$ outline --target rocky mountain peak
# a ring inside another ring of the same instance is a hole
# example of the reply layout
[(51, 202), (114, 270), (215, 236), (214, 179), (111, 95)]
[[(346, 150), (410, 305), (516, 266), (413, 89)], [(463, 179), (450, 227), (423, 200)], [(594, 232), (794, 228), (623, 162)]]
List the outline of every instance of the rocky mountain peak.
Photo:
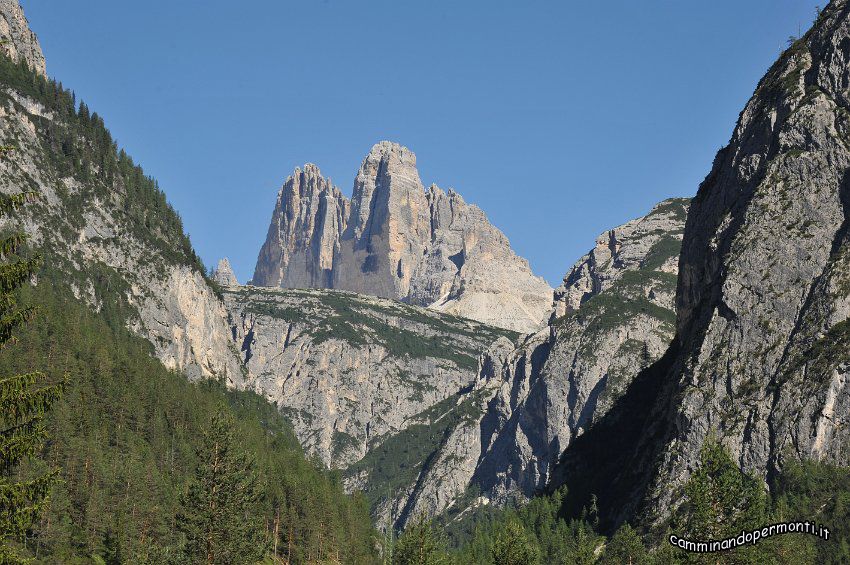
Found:
[(218, 263), (216, 268), (212, 276), (213, 280), (219, 284), (225, 286), (238, 286), (239, 283), (227, 258), (222, 258)]
[(7, 55), (16, 60), (24, 60), (30, 67), (43, 76), (47, 77), (45, 59), (36, 35), (31, 31), (28, 21), (18, 0), (0, 0), (0, 41), (4, 42), (0, 47)]
[(328, 177), (324, 179), (318, 166), (308, 163), (302, 168), (297, 168), (280, 189), (266, 240), (260, 252), (252, 281), (257, 286), (277, 286), (299, 288), (327, 288), (331, 286), (334, 257), (338, 250), (340, 233), (344, 230), (349, 213), (350, 203)]
[[(648, 265), (662, 272), (677, 273), (678, 255), (690, 200), (683, 198), (672, 198), (657, 204), (648, 214), (605, 232), (597, 237), (595, 248), (575, 263), (554, 293), (554, 317), (560, 317), (568, 313), (577, 311), (583, 303), (611, 286), (627, 272), (632, 271), (654, 262), (663, 261), (663, 263)], [(669, 250), (676, 250), (675, 256), (670, 254)], [(671, 303), (668, 308), (674, 308)]]
[(311, 165), (288, 179), (279, 195), (269, 232), (255, 268), (254, 285), (294, 288), (333, 288), (408, 302), (460, 315), (508, 329), (527, 332), (539, 329), (551, 304), (551, 289), (542, 278), (535, 277), (525, 260), (515, 255), (503, 233), (491, 225), (479, 207), (467, 203), (452, 188), (445, 192), (434, 184), (425, 190), (416, 167), (416, 155), (409, 149), (393, 142), (382, 141), (372, 147), (356, 175), (350, 203)]

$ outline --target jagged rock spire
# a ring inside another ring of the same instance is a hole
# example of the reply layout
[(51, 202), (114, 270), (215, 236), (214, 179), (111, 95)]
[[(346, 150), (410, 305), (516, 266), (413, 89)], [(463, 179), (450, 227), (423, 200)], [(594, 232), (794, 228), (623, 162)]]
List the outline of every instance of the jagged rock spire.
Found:
[(219, 284), (225, 286), (237, 286), (239, 283), (235, 275), (227, 258), (222, 258), (218, 263), (216, 268), (212, 276), (213, 280)]
[(266, 240), (260, 252), (253, 281), (256, 285), (296, 288), (334, 288), (394, 299), (446, 311), (502, 327), (525, 332), (535, 331), (547, 317), (552, 301), (551, 289), (543, 279), (534, 275), (526, 261), (515, 254), (503, 233), (491, 225), (479, 207), (467, 203), (451, 188), (447, 193), (432, 185), (426, 192), (417, 171), (415, 153), (397, 143), (382, 141), (373, 146), (356, 175), (351, 202), (319, 174), (318, 168), (310, 164), (287, 180), (279, 194)]

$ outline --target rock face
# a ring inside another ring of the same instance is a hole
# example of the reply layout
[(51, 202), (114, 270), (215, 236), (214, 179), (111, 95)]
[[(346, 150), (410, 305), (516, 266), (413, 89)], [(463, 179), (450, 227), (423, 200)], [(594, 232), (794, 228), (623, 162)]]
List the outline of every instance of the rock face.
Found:
[(330, 179), (324, 179), (316, 165), (306, 164), (303, 171), (296, 169), (294, 175), (289, 177), (279, 192), (275, 209), (265, 242), (258, 257), (253, 283), (262, 286), (294, 288), (332, 288), (334, 259), (339, 250), (339, 241), (349, 214), (350, 204), (337, 188), (331, 184)]
[(0, 41), (5, 41), (0, 47), (7, 55), (16, 60), (23, 60), (34, 70), (46, 78), (46, 71), (45, 60), (39, 43), (35, 34), (30, 30), (28, 22), (18, 0), (0, 0)]
[[(675, 322), (674, 305), (678, 255), (689, 201), (675, 198), (658, 204), (649, 214), (604, 234), (599, 239), (611, 243), (614, 253), (606, 255), (597, 248), (577, 262), (565, 279), (567, 288), (578, 280), (577, 273), (595, 282), (568, 313), (552, 318), (548, 327), (525, 338), (518, 348), (508, 340), (498, 340), (480, 357), (477, 379), (471, 388), (454, 399), (450, 407), (438, 407), (421, 417), (442, 439), (433, 450), (422, 452), (421, 472), (393, 494), (376, 469), (386, 473), (387, 457), (381, 458), (381, 446), (347, 471), (350, 483), (364, 489), (373, 498), (379, 520), (401, 528), (410, 517), (425, 513), (432, 516), (453, 507), (457, 512), (477, 503), (466, 495), (471, 489), (479, 494), (479, 501), (499, 504), (532, 496), (546, 485), (561, 452), (594, 421), (606, 413), (627, 388), (639, 368), (648, 366), (663, 355), (674, 335)], [(414, 443), (414, 432), (404, 431), (394, 440), (400, 443)], [(555, 310), (563, 300), (564, 292), (556, 294)]]
[[(559, 480), (591, 490), (604, 483), (611, 493), (601, 502), (613, 510), (608, 518), (613, 525), (638, 513), (655, 520), (663, 519), (682, 497), (681, 488), (698, 459), (699, 449), (709, 434), (714, 434), (728, 447), (743, 469), (770, 479), (788, 458), (811, 458), (846, 466), (850, 463), (850, 387), (850, 244), (848, 230), (850, 223), (850, 147), (850, 98), (846, 89), (850, 75), (850, 4), (839, 1), (829, 3), (812, 29), (785, 52), (764, 77), (740, 117), (729, 145), (720, 151), (691, 208), (684, 235), (678, 286), (678, 338), (663, 362), (641, 376), (627, 395), (632, 414), (618, 411), (569, 450), (559, 471)], [(592, 445), (618, 436), (629, 447), (603, 457), (592, 455)], [(638, 403), (639, 398), (657, 398), (657, 403)]]
[(344, 468), (363, 457), (373, 446), (410, 425), (412, 417), (456, 394), (475, 380), (478, 354), (493, 341), (517, 335), (469, 320), (394, 301), (346, 292), (314, 289), (272, 289), (248, 286), (224, 288), (234, 345), (239, 349), (246, 372), (246, 385), (263, 394), (287, 414), (302, 445), (331, 468)]
[[(21, 229), (30, 235), (32, 246), (42, 251), (46, 259), (43, 277), (67, 288), (98, 311), (107, 311), (112, 321), (126, 326), (151, 342), (157, 357), (169, 368), (182, 371), (191, 378), (222, 377), (234, 386), (241, 386), (242, 371), (231, 341), (223, 304), (216, 297), (183, 234), (180, 221), (159, 190), (140, 181), (144, 175), (125, 156), (123, 162), (112, 152), (111, 141), (98, 143), (81, 135), (74, 108), (61, 107), (61, 112), (21, 93), (13, 84), (4, 84), (0, 92), (0, 144), (11, 144), (16, 148), (0, 158), (0, 192), (11, 195), (24, 189), (40, 192), (42, 199), (3, 219), (3, 228)], [(4, 0), (0, 2), (0, 29), (12, 28), (15, 50), (43, 75), (43, 59), (17, 3)], [(82, 158), (69, 159), (62, 150), (62, 142)], [(100, 162), (109, 163), (110, 173), (100, 167)], [(87, 116), (92, 130), (99, 124)], [(69, 93), (65, 103), (72, 105)]]
[(220, 285), (225, 286), (238, 286), (239, 283), (227, 258), (224, 258), (219, 261), (215, 270), (212, 275), (212, 279)]
[(658, 204), (648, 215), (631, 221), (600, 235), (596, 241), (596, 247), (577, 262), (566, 275), (562, 284), (554, 292), (554, 316), (559, 317), (578, 310), (582, 304), (590, 298), (609, 288), (627, 272), (648, 264), (655, 270), (675, 274), (677, 270), (678, 255), (687, 212), (687, 201), (683, 199), (671, 199)]
[(312, 164), (288, 179), (281, 190), (266, 240), (259, 255), (253, 281), (256, 285), (295, 288), (334, 288), (400, 300), (445, 311), (517, 331), (534, 331), (540, 328), (551, 302), (551, 289), (542, 278), (534, 276), (525, 260), (514, 254), (505, 235), (490, 224), (480, 208), (466, 203), (451, 188), (447, 193), (433, 185), (425, 192), (417, 172), (415, 155), (406, 148), (386, 141), (375, 144), (358, 171), (350, 203)]

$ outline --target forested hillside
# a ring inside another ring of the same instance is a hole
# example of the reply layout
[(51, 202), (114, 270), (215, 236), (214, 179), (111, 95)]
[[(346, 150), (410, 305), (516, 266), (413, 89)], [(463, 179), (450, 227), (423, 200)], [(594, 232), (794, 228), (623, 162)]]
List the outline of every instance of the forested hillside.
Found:
[[(262, 556), (274, 553), (294, 563), (334, 560), (349, 563), (372, 563), (376, 558), (376, 542), (364, 498), (344, 495), (338, 475), (325, 470), (319, 462), (309, 462), (278, 409), (253, 393), (227, 389), (223, 378), (239, 378), (230, 371), (192, 384), (178, 369), (181, 365), (200, 375), (210, 367), (194, 352), (174, 355), (164, 332), (146, 333), (145, 309), (169, 309), (169, 295), (159, 295), (154, 280), (165, 287), (174, 273), (207, 285), (205, 271), (193, 250), (179, 218), (157, 186), (112, 139), (101, 118), (60, 84), (0, 55), (0, 101), (6, 110), (2, 139), (3, 192), (35, 191), (42, 197), (3, 226), (4, 232), (21, 228), (31, 236), (31, 247), (46, 258), (35, 287), (23, 291), (22, 301), (38, 306), (38, 316), (16, 334), (17, 342), (0, 353), (0, 375), (44, 370), (54, 382), (67, 378), (65, 396), (48, 411), (48, 440), (42, 454), (14, 472), (21, 477), (48, 468), (59, 468), (61, 481), (52, 491), (48, 507), (20, 549), (43, 563), (183, 563), (195, 512), (189, 486), (200, 483), (209, 462), (203, 449), (216, 415), (224, 423), (238, 460), (253, 460), (236, 479), (256, 480), (257, 496), (251, 497), (244, 535)], [(152, 343), (130, 332), (130, 327), (152, 339)], [(168, 369), (157, 357), (176, 360)], [(152, 274), (145, 285), (138, 284), (146, 271)]]
[(67, 374), (69, 384), (63, 397), (49, 413), (49, 441), (40, 457), (21, 473), (58, 465), (62, 480), (52, 493), (48, 509), (26, 543), (26, 548), (42, 563), (164, 563), (167, 555), (176, 555), (185, 537), (180, 530), (181, 497), (195, 476), (197, 468), (206, 464), (197, 452), (213, 414), (221, 404), (235, 420), (233, 432), (241, 449), (254, 459), (261, 495), (255, 509), (263, 544), (283, 557), (291, 555), (294, 563), (336, 558), (345, 563), (371, 563), (375, 557), (375, 545), (368, 507), (362, 496), (344, 496), (338, 474), (325, 471), (319, 463), (307, 461), (288, 425), (274, 406), (252, 393), (227, 390), (219, 381), (209, 380), (193, 383), (165, 368), (151, 354), (151, 345), (125, 330), (117, 328), (45, 279), (36, 288), (24, 293), (24, 300), (39, 307), (38, 316), (18, 334), (18, 342), (0, 354), (0, 375), (40, 369), (57, 381)]

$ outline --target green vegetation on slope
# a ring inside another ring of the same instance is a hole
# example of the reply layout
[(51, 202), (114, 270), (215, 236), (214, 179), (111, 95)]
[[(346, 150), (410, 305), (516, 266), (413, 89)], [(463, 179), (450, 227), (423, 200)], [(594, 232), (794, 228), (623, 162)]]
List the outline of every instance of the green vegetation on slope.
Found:
[[(43, 179), (54, 184), (54, 188), (61, 201), (61, 213), (57, 213), (56, 204), (41, 203), (34, 206), (42, 232), (45, 253), (49, 261), (63, 265), (63, 271), (73, 274), (73, 263), (68, 255), (67, 243), (77, 239), (87, 211), (97, 206), (108, 208), (113, 220), (128, 231), (127, 235), (156, 251), (147, 255), (150, 261), (190, 266), (206, 276), (205, 270), (184, 232), (179, 214), (170, 206), (155, 180), (145, 174), (112, 138), (101, 117), (94, 113), (81, 101), (77, 107), (75, 95), (54, 80), (45, 79), (28, 68), (25, 63), (17, 63), (0, 53), (0, 85), (42, 104), (44, 116), (29, 113), (28, 118), (35, 128), (40, 146), (32, 158)], [(13, 168), (11, 182), (18, 184), (21, 190), (40, 190), (38, 184), (25, 169)], [(0, 144), (20, 148), (26, 144), (11, 131), (0, 132)], [(26, 113), (9, 91), (0, 90), (0, 104), (17, 106)], [(121, 247), (129, 244), (124, 234), (117, 234), (105, 243)], [(77, 188), (71, 191), (64, 179), (74, 179)]]
[[(46, 413), (61, 395), (64, 383), (40, 386), (46, 375), (25, 370), (22, 374), (0, 377), (0, 474), (0, 564), (21, 562), (20, 555), (8, 544), (23, 540), (44, 511), (50, 489), (55, 483), (58, 472), (54, 469), (23, 479), (13, 473), (22, 460), (42, 450), (46, 435), (43, 423)], [(0, 349), (14, 341), (12, 332), (33, 316), (34, 308), (30, 305), (19, 305), (16, 291), (28, 282), (41, 263), (41, 256), (23, 257), (16, 254), (27, 237), (23, 234), (17, 233), (0, 240), (0, 312)], [(33, 193), (22, 193), (11, 196), (0, 196), (0, 216), (7, 216), (33, 198)]]
[[(402, 554), (409, 554), (411, 546), (427, 548), (431, 562), (482, 565), (520, 563), (608, 565), (741, 564), (841, 564), (850, 562), (850, 470), (812, 461), (791, 462), (773, 483), (774, 497), (769, 497), (760, 479), (742, 473), (725, 448), (710, 438), (702, 449), (700, 463), (685, 486), (685, 499), (660, 536), (657, 531), (640, 536), (638, 532), (647, 529), (624, 524), (610, 538), (598, 533), (600, 509), (594, 496), (575, 518), (565, 519), (566, 486), (548, 496), (540, 496), (514, 508), (496, 509), (485, 506), (478, 508), (476, 522), (460, 537), (458, 528), (449, 528), (450, 542), (446, 544), (444, 531), (438, 523), (415, 522), (414, 535), (403, 534), (395, 546), (403, 546)], [(671, 545), (668, 541), (670, 534), (692, 540), (719, 540), (740, 535), (742, 530), (758, 529), (781, 522), (811, 520), (830, 528), (829, 540), (806, 533), (784, 533), (731, 550), (708, 553), (692, 553)], [(397, 560), (393, 552), (393, 563), (415, 563), (415, 560)]]
[(124, 330), (116, 330), (65, 293), (43, 282), (25, 298), (39, 307), (39, 315), (19, 336), (19, 342), (0, 354), (0, 375), (39, 368), (55, 378), (67, 374), (70, 381), (64, 397), (54, 406), (49, 423), (50, 442), (41, 455), (21, 472), (34, 474), (49, 465), (61, 467), (63, 481), (52, 493), (50, 507), (26, 543), (26, 549), (43, 563), (161, 562), (161, 549), (180, 545), (183, 539), (175, 524), (180, 498), (198, 464), (196, 449), (216, 407), (223, 402), (235, 421), (235, 433), (242, 448), (254, 457), (263, 497), (261, 508), (264, 539), (273, 547), (275, 530), (279, 555), (291, 553), (294, 564), (337, 555), (346, 563), (372, 562), (375, 545), (366, 500), (343, 495), (338, 475), (323, 470), (318, 464), (306, 460), (287, 423), (274, 406), (253, 393), (229, 391), (214, 381), (194, 384), (167, 370), (152, 356), (150, 344)]
[[(366, 299), (353, 293), (329, 290), (269, 289), (251, 287), (225, 291), (237, 295), (240, 301), (247, 304), (247, 311), (295, 323), (312, 325), (309, 333), (313, 342), (318, 344), (330, 339), (343, 340), (355, 346), (381, 344), (393, 357), (428, 358), (446, 359), (462, 369), (476, 370), (479, 351), (502, 335), (514, 341), (520, 334), (451, 315), (426, 311), (422, 308), (396, 302)], [(276, 302), (279, 297), (297, 297), (297, 306), (282, 306)], [(455, 336), (470, 338), (477, 348), (466, 347)]]
[(372, 509), (376, 509), (388, 497), (393, 498), (402, 488), (416, 483), (417, 478), (427, 473), (430, 463), (439, 452), (443, 442), (457, 426), (480, 415), (478, 405), (480, 399), (476, 393), (453, 395), (435, 404), (413, 418), (415, 422), (396, 434), (383, 438), (377, 438), (365, 456), (346, 470), (345, 475), (354, 477), (363, 472), (368, 472), (368, 483), (364, 491)]

